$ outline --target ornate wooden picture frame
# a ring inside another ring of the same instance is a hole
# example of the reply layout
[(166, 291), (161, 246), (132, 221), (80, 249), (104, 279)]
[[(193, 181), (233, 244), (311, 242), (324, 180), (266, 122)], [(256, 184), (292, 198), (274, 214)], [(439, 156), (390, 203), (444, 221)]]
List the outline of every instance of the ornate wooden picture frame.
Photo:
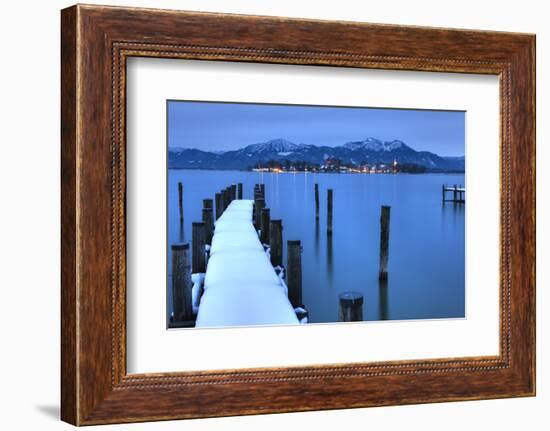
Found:
[[(535, 35), (340, 22), (78, 5), (62, 11), (61, 44), (62, 198), (62, 323), (61, 416), (64, 421), (78, 425), (345, 408), (525, 396), (535, 395)], [(254, 369), (146, 374), (126, 374), (126, 205), (126, 60), (132, 56), (303, 65), (324, 65), (358, 68), (469, 73), (498, 75), (500, 84), (501, 215), (500, 221), (500, 355), (494, 356)]]

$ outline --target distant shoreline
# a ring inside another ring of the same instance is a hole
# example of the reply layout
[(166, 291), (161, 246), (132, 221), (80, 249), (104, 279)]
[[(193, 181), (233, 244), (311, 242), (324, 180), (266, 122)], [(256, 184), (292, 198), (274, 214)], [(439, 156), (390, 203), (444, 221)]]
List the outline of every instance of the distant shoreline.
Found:
[(435, 174), (439, 175), (456, 174), (460, 174), (465, 175), (465, 171), (437, 171), (415, 172), (395, 172), (377, 173), (355, 172), (327, 172), (321, 171), (317, 172), (305, 171), (284, 171), (280, 172), (266, 171), (263, 172), (259, 171), (255, 171), (248, 169), (245, 170), (241, 169), (223, 169), (215, 168), (217, 169), (201, 168), (188, 168), (168, 167), (168, 170), (179, 171), (198, 171), (211, 172), (215, 171), (222, 172), (246, 172), (256, 174), (318, 174), (322, 175), (326, 174), (345, 175), (362, 175), (366, 176), (375, 175), (418, 175)]

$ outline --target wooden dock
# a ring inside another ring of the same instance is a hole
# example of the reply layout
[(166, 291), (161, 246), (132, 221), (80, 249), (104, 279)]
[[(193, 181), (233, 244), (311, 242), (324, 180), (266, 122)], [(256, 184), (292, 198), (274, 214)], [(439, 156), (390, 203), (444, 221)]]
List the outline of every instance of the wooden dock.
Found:
[(204, 281), (204, 292), (201, 298), (195, 327), (213, 327), (251, 325), (295, 324), (299, 323), (295, 310), (289, 299), (286, 285), (277, 274), (263, 246), (253, 221), (254, 209), (254, 201), (237, 199), (230, 202), (216, 221)]
[[(443, 184), (442, 187), (442, 203), (448, 202), (461, 203), (465, 203), (465, 199), (466, 189), (461, 185), (456, 185), (450, 186)], [(449, 192), (452, 197), (448, 198)]]

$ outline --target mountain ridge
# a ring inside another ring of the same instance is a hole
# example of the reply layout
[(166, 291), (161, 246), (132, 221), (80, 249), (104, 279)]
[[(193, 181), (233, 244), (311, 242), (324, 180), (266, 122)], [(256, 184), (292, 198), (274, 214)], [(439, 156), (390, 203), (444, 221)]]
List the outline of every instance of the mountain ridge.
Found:
[(267, 141), (249, 145), (239, 149), (221, 152), (205, 151), (193, 148), (170, 147), (168, 164), (169, 168), (178, 169), (229, 169), (248, 170), (258, 163), (276, 160), (302, 161), (307, 163), (322, 165), (329, 159), (337, 159), (344, 163), (354, 165), (366, 165), (392, 163), (395, 159), (398, 163), (418, 165), (429, 171), (464, 171), (464, 156), (443, 157), (428, 151), (417, 151), (408, 146), (401, 140), (384, 141), (373, 137), (369, 137), (361, 141), (351, 141), (337, 147), (319, 146), (302, 143), (298, 144), (282, 138), (272, 139)]

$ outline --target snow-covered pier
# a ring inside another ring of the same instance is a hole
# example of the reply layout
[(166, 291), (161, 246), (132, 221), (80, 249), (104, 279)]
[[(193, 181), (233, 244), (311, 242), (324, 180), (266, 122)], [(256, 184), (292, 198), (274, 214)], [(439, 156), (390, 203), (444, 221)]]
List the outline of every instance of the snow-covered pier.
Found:
[(201, 297), (195, 327), (210, 327), (277, 324), (299, 324), (296, 313), (288, 297), (286, 284), (275, 270), (253, 224), (254, 200), (235, 199), (230, 202), (216, 222), (204, 280), (204, 292)]
[[(466, 190), (463, 186), (459, 186), (455, 184), (454, 186), (448, 186), (444, 184), (442, 186), (442, 203), (446, 202), (465, 203), (465, 196)], [(447, 198), (447, 192), (452, 192), (452, 198), (450, 199)]]

